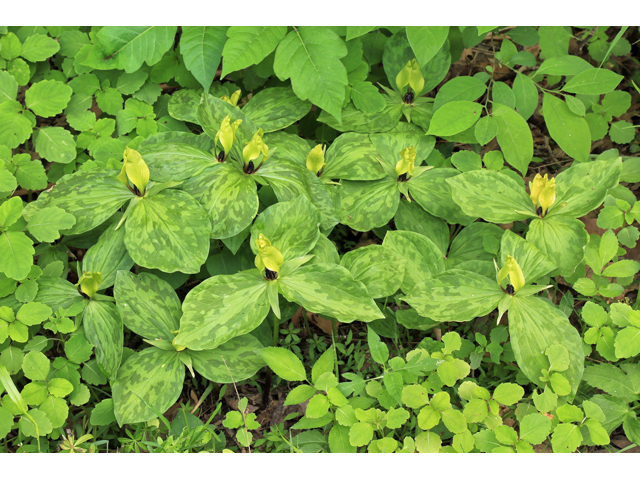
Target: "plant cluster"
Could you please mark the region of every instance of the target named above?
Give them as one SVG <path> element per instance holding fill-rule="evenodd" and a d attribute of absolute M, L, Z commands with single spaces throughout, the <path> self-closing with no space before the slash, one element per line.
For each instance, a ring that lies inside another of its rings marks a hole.
<path fill-rule="evenodd" d="M 638 60 L 629 54 L 639 38 L 638 28 L 487 27 L 0 27 L 0 434 L 5 451 L 126 452 L 275 451 L 300 452 L 570 452 L 609 447 L 614 430 L 640 445 L 640 303 L 638 299 L 640 140 L 633 123 L 640 94 Z M 297 408 L 267 430 L 259 413 L 275 387 L 287 390 L 280 407 Z M 312 331 L 307 313 L 319 316 L 331 328 Z M 248 387 L 263 396 L 263 405 L 249 405 Z"/>

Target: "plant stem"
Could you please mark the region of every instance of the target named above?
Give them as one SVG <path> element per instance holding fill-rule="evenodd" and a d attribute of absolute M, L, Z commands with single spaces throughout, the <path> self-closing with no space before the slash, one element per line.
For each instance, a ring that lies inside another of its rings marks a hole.
<path fill-rule="evenodd" d="M 332 319 L 332 342 L 334 350 L 334 357 L 335 375 L 339 382 L 340 377 L 339 364 L 338 366 L 337 350 L 335 346 L 338 332 L 337 327 L 337 321 L 334 319 Z"/>

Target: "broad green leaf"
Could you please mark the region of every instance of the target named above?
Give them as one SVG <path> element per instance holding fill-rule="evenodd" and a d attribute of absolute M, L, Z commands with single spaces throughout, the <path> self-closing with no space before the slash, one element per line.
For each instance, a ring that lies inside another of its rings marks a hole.
<path fill-rule="evenodd" d="M 62 378 L 54 378 L 49 381 L 47 386 L 50 394 L 54 396 L 59 398 L 63 398 L 73 392 L 74 388 L 73 384 L 67 380 Z"/>
<path fill-rule="evenodd" d="M 505 230 L 502 237 L 500 251 L 501 265 L 505 264 L 507 255 L 511 255 L 517 261 L 521 268 L 527 284 L 533 283 L 541 277 L 543 277 L 553 271 L 556 267 L 554 263 L 532 243 L 513 233 L 509 230 Z"/>
<path fill-rule="evenodd" d="M 384 171 L 376 158 L 379 154 L 376 148 L 370 139 L 369 135 L 357 133 L 345 133 L 336 138 L 326 152 L 325 159 L 327 164 L 321 174 L 321 178 L 333 179 L 356 180 L 377 180 L 385 177 Z"/>
<path fill-rule="evenodd" d="M 529 77 L 523 74 L 518 73 L 513 83 L 512 89 L 516 100 L 516 107 L 519 114 L 526 120 L 528 120 L 538 107 L 538 91 L 535 82 Z"/>
<path fill-rule="evenodd" d="M 346 426 L 334 424 L 331 429 L 328 436 L 329 447 L 331 453 L 357 453 L 357 448 L 351 445 L 349 435 L 350 429 Z"/>
<path fill-rule="evenodd" d="M 5 71 L 0 71 L 0 103 L 4 103 L 6 101 L 15 101 L 17 96 L 18 84 L 14 78 L 9 72 Z"/>
<path fill-rule="evenodd" d="M 41 62 L 46 60 L 56 54 L 60 48 L 60 44 L 54 39 L 48 36 L 40 34 L 30 35 L 24 42 L 20 54 L 21 57 L 31 62 Z"/>
<path fill-rule="evenodd" d="M 124 73 L 117 78 L 116 88 L 122 95 L 131 95 L 137 92 L 145 83 L 150 74 L 144 70 L 139 70 L 133 73 Z"/>
<path fill-rule="evenodd" d="M 473 102 L 460 100 L 461 101 L 452 101 L 445 104 L 434 113 L 427 134 L 437 136 L 449 136 L 457 134 L 466 130 L 473 126 L 480 117 L 482 110 L 482 105 Z"/>
<path fill-rule="evenodd" d="M 320 376 L 324 374 L 333 372 L 335 359 L 336 354 L 333 346 L 331 346 L 318 358 L 312 368 L 312 382 L 315 384 L 318 380 Z"/>
<path fill-rule="evenodd" d="M 149 167 L 151 179 L 159 182 L 178 181 L 183 181 L 195 176 L 206 167 L 214 165 L 218 162 L 213 155 L 193 146 L 181 143 L 163 143 L 141 146 L 139 151 L 145 162 Z"/>
<path fill-rule="evenodd" d="M 460 76 L 452 79 L 447 82 L 439 89 L 434 101 L 433 108 L 433 112 L 435 112 L 444 105 L 450 102 L 463 100 L 466 101 L 475 101 L 486 92 L 486 87 L 485 82 L 475 77 L 464 76 Z"/>
<path fill-rule="evenodd" d="M 591 148 L 591 135 L 588 124 L 584 118 L 577 115 L 570 110 L 566 103 L 550 94 L 545 93 L 543 97 L 543 108 L 545 121 L 550 135 L 567 154 L 580 162 L 586 162 Z"/>
<path fill-rule="evenodd" d="M 210 234 L 212 238 L 227 238 L 238 234 L 250 225 L 258 210 L 258 197 L 256 191 L 255 182 L 250 176 L 243 173 L 230 163 L 219 163 L 207 168 L 187 181 L 184 185 L 184 190 L 196 199 L 204 208 L 211 222 L 213 228 Z"/>
<path fill-rule="evenodd" d="M 28 326 L 38 325 L 45 321 L 53 313 L 50 307 L 44 304 L 37 302 L 30 302 L 21 306 L 16 315 L 16 319 L 21 323 Z"/>
<path fill-rule="evenodd" d="M 637 273 L 640 269 L 640 265 L 637 261 L 631 260 L 625 259 L 627 260 L 621 260 L 610 265 L 606 267 L 602 273 L 603 276 L 612 277 L 631 277 Z"/>
<path fill-rule="evenodd" d="M 123 348 L 123 330 L 122 321 L 114 303 L 98 301 L 93 300 L 88 303 L 84 311 L 83 322 L 85 332 L 87 340 L 95 346 L 96 356 L 98 363 L 102 367 L 109 378 L 115 378 L 121 363 Z"/>
<path fill-rule="evenodd" d="M 276 374 L 286 381 L 302 381 L 306 380 L 306 374 L 304 366 L 295 354 L 285 348 L 275 347 L 267 347 L 260 350 L 258 354 Z"/>
<path fill-rule="evenodd" d="M 205 211 L 192 197 L 183 191 L 173 190 L 165 190 L 154 196 L 145 196 L 135 205 L 126 221 L 125 245 L 131 257 L 138 265 L 148 268 L 156 268 L 168 273 L 179 271 L 186 273 L 197 273 L 205 262 L 209 252 L 209 240 L 211 224 Z"/>
<path fill-rule="evenodd" d="M 67 235 L 84 233 L 101 224 L 114 214 L 125 202 L 134 196 L 122 183 L 117 180 L 113 170 L 95 169 L 89 172 L 82 171 L 66 176 L 59 180 L 51 192 L 44 192 L 39 196 L 37 201 L 29 204 L 22 214 L 28 222 L 40 208 L 58 207 L 77 218 L 74 227 L 60 233 Z"/>
<path fill-rule="evenodd" d="M 624 77 L 610 70 L 597 68 L 592 68 L 581 72 L 576 75 L 565 84 L 562 90 L 572 93 L 588 95 L 598 95 L 605 94 L 612 91 L 617 87 Z"/>
<path fill-rule="evenodd" d="M 23 209 L 23 200 L 19 197 L 13 197 L 8 200 L 4 202 L 0 205 L 0 228 L 4 231 L 10 226 L 14 224 L 21 216 Z"/>
<path fill-rule="evenodd" d="M 29 352 L 24 357 L 22 367 L 23 372 L 28 379 L 35 381 L 39 380 L 42 381 L 46 381 L 48 375 L 50 370 L 50 362 L 44 354 L 40 352 Z"/>
<path fill-rule="evenodd" d="M 84 333 L 82 332 L 76 332 L 65 344 L 64 349 L 67 359 L 77 364 L 80 364 L 88 361 L 93 352 L 93 345 L 88 342 Z M 98 369 L 97 360 L 93 360 L 96 368 Z"/>
<path fill-rule="evenodd" d="M 38 409 L 32 409 L 28 411 L 29 417 L 25 415 L 21 416 L 18 425 L 22 434 L 32 437 L 45 436 L 52 432 L 53 427 L 51 422 L 47 415 L 42 411 Z"/>
<path fill-rule="evenodd" d="M 25 93 L 25 103 L 27 107 L 37 115 L 44 117 L 52 117 L 62 112 L 68 104 L 71 98 L 72 92 L 72 88 L 64 83 L 53 80 L 43 80 L 32 85 Z"/>
<path fill-rule="evenodd" d="M 280 251 L 285 261 L 307 254 L 313 247 L 317 241 L 320 234 L 318 226 L 320 222 L 320 215 L 304 195 L 287 202 L 280 202 L 267 208 L 259 215 L 251 228 L 251 236 L 250 245 L 253 252 L 257 254 L 256 240 L 261 233 Z"/>
<path fill-rule="evenodd" d="M 33 127 L 31 122 L 27 116 L 23 114 L 21 104 L 14 100 L 7 100 L 0 104 L 0 145 L 4 145 L 10 148 L 16 148 L 27 140 L 31 135 Z"/>
<path fill-rule="evenodd" d="M 582 348 L 582 340 L 576 329 L 571 325 L 567 317 L 558 309 L 538 297 L 530 297 L 514 296 L 509 311 L 509 328 L 512 345 L 517 362 L 523 373 L 534 383 L 539 384 L 540 370 L 549 370 L 549 362 L 544 353 L 549 346 L 556 345 L 561 345 L 567 348 L 571 362 L 568 368 L 563 374 L 570 384 L 574 395 L 582 378 L 584 363 L 584 356 Z"/>
<path fill-rule="evenodd" d="M 517 220 L 523 220 L 532 217 L 521 212 L 528 212 L 535 213 L 533 203 L 522 187 L 513 179 L 502 173 L 488 170 L 470 171 L 446 180 L 451 187 L 453 199 L 467 215 L 476 215 L 491 223 L 507 223 Z"/>
<path fill-rule="evenodd" d="M 7 194 L 13 192 L 17 186 L 17 182 L 15 177 L 7 170 L 0 170 L 0 194 Z"/>
<path fill-rule="evenodd" d="M 459 322 L 471 320 L 476 317 L 486 315 L 496 308 L 504 294 L 496 282 L 474 272 L 453 269 L 435 276 L 417 284 L 408 296 L 402 299 L 417 310 L 420 315 L 442 322 L 447 321 L 455 321 Z"/>
<path fill-rule="evenodd" d="M 119 425 L 143 422 L 154 419 L 157 415 L 153 410 L 163 413 L 176 402 L 180 395 L 184 383 L 185 367 L 179 359 L 177 352 L 165 351 L 152 347 L 134 354 L 127 359 L 118 372 L 118 377 L 112 384 L 112 390 L 115 416 Z"/>
<path fill-rule="evenodd" d="M 492 397 L 493 399 L 502 404 L 507 406 L 512 405 L 518 402 L 524 395 L 524 389 L 519 385 L 511 383 L 501 383 L 495 390 Z"/>
<path fill-rule="evenodd" d="M 69 282 L 60 278 L 43 276 L 38 279 L 39 289 L 34 301 L 45 304 L 57 312 L 60 307 L 66 310 L 72 307 L 74 303 L 84 301 L 83 297 L 79 293 L 78 288 Z"/>
<path fill-rule="evenodd" d="M 256 353 L 262 349 L 262 344 L 253 336 L 248 334 L 233 338 L 215 349 L 198 351 L 189 351 L 195 370 L 206 378 L 217 383 L 228 383 L 239 382 L 251 377 L 266 364 L 263 359 Z"/>
<path fill-rule="evenodd" d="M 520 423 L 520 439 L 535 445 L 542 443 L 548 436 L 552 428 L 551 420 L 547 417 L 539 413 L 533 413 L 525 416 Z"/>
<path fill-rule="evenodd" d="M 434 243 L 428 238 L 420 234 L 414 232 L 400 231 L 388 231 L 384 238 L 383 245 L 401 257 L 406 261 L 403 278 L 400 287 L 404 293 L 408 293 L 412 291 L 415 285 L 425 279 L 441 273 L 445 271 L 444 255 Z"/>
<path fill-rule="evenodd" d="M 488 240 L 497 247 L 500 243 L 500 240 L 505 232 L 501 228 L 496 225 L 482 222 L 475 222 L 463 229 L 457 234 L 451 243 L 451 247 L 445 247 L 443 251 L 448 251 L 446 261 L 446 265 L 447 269 L 456 268 L 464 269 L 472 263 L 469 262 L 483 262 L 490 263 L 492 274 L 489 278 L 495 278 L 495 268 L 492 262 L 496 254 L 488 252 L 485 248 L 485 244 Z"/>
<path fill-rule="evenodd" d="M 50 162 L 54 162 L 68 164 L 76 158 L 76 143 L 70 132 L 61 127 L 43 127 L 38 130 L 35 140 L 35 148 L 37 153 L 43 158 Z"/>
<path fill-rule="evenodd" d="M 351 99 L 355 107 L 363 112 L 374 113 L 380 112 L 384 110 L 386 106 L 386 101 L 383 95 L 379 94 L 379 89 L 370 82 L 366 81 L 359 81 L 353 83 L 350 87 L 350 92 Z"/>
<path fill-rule="evenodd" d="M 367 231 L 387 224 L 394 215 L 398 207 L 400 195 L 395 181 L 387 177 L 379 180 L 368 182 L 343 181 L 340 193 L 342 200 L 342 205 L 340 213 L 341 222 L 358 231 Z"/>
<path fill-rule="evenodd" d="M 315 264 L 301 267 L 291 274 L 278 279 L 278 284 L 281 292 L 288 300 L 299 304 L 309 311 L 334 317 L 344 323 L 350 323 L 356 320 L 367 322 L 383 317 L 376 305 L 369 295 L 363 283 L 354 280 L 350 272 L 343 267 L 329 264 Z"/>
<path fill-rule="evenodd" d="M 308 142 L 296 134 L 292 134 L 283 131 L 279 132 L 272 132 L 263 136 L 263 141 L 271 148 L 276 148 L 273 158 L 278 159 L 285 159 L 297 163 L 306 167 L 306 158 L 311 148 Z"/>
<path fill-rule="evenodd" d="M 325 27 L 296 27 L 280 42 L 276 51 L 274 62 L 274 70 L 279 79 L 284 80 L 291 78 L 293 91 L 301 99 L 310 101 L 332 115 L 340 122 L 341 118 L 341 109 L 345 94 L 345 87 L 348 82 L 346 69 L 339 59 L 347 55 L 347 49 L 343 40 L 331 30 Z"/>
<path fill-rule="evenodd" d="M 600 205 L 604 200 L 608 189 L 615 187 L 618 183 L 622 165 L 620 157 L 615 159 L 595 161 L 579 164 L 574 164 L 568 169 L 560 173 L 556 178 L 556 200 L 547 213 L 547 217 L 554 215 L 570 216 L 575 218 L 583 216 Z"/>
<path fill-rule="evenodd" d="M 161 60 L 164 54 L 173 46 L 177 27 L 165 26 L 140 27 L 135 26 L 108 26 L 103 28 L 97 33 L 98 43 L 95 49 L 99 49 L 99 55 L 102 55 L 101 60 L 110 60 L 100 69 L 107 69 L 114 68 L 123 69 L 128 73 L 132 73 L 139 69 L 145 61 L 149 65 L 153 65 Z"/>
<path fill-rule="evenodd" d="M 401 123 L 390 132 L 370 135 L 370 139 L 375 146 L 377 150 L 379 157 L 390 166 L 394 168 L 400 159 L 400 151 L 413 146 L 416 151 L 416 157 L 415 164 L 417 166 L 430 155 L 434 148 L 435 144 L 435 138 L 431 136 L 425 136 L 422 129 L 412 124 Z"/>
<path fill-rule="evenodd" d="M 75 218 L 61 209 L 56 207 L 47 207 L 37 212 L 32 216 L 27 225 L 27 229 L 38 241 L 51 243 L 60 237 L 60 230 L 66 230 L 72 227 L 75 223 Z"/>
<path fill-rule="evenodd" d="M 126 233 L 124 227 L 116 230 L 114 225 L 110 225 L 103 233 L 96 244 L 89 248 L 83 259 L 83 270 L 87 272 L 100 272 L 102 275 L 102 282 L 99 286 L 99 290 L 103 290 L 114 285 L 117 272 L 121 270 L 129 271 L 134 263 L 126 249 L 124 241 Z"/>
<path fill-rule="evenodd" d="M 406 259 L 391 249 L 381 245 L 369 245 L 349 252 L 343 256 L 340 264 L 351 272 L 354 279 L 364 283 L 370 296 L 374 298 L 386 297 L 394 294 L 403 282 Z"/>
<path fill-rule="evenodd" d="M 352 446 L 357 447 L 368 445 L 371 441 L 373 437 L 373 425 L 369 423 L 358 422 L 351 426 L 349 432 L 349 441 Z"/>
<path fill-rule="evenodd" d="M 536 73 L 538 75 L 542 74 L 549 75 L 562 75 L 566 76 L 579 74 L 586 70 L 594 69 L 589 62 L 578 56 L 572 55 L 562 55 L 560 56 L 555 56 L 544 61 L 540 66 Z"/>
<path fill-rule="evenodd" d="M 582 442 L 583 438 L 580 432 L 579 426 L 569 423 L 567 424 L 560 424 L 556 426 L 551 437 L 551 443 L 554 453 L 570 453 L 575 451 L 579 447 Z"/>
<path fill-rule="evenodd" d="M 168 104 L 168 114 L 175 119 L 194 123 L 198 123 L 197 117 L 197 113 L 200 102 L 202 96 L 199 90 L 181 89 L 172 94 Z"/>
<path fill-rule="evenodd" d="M 184 60 L 184 65 L 202 86 L 205 91 L 208 91 L 216 74 L 217 69 L 220 63 L 223 47 L 226 41 L 226 33 L 228 27 L 214 26 L 183 26 L 180 41 L 180 52 Z"/>
<path fill-rule="evenodd" d="M 175 342 L 192 350 L 213 349 L 233 338 L 250 332 L 260 325 L 269 311 L 270 307 L 267 296 L 267 281 L 251 273 L 244 273 L 230 275 L 220 275 L 207 279 L 188 293 L 183 304 L 183 315 L 180 322 L 180 333 L 176 338 Z"/>
<path fill-rule="evenodd" d="M 350 102 L 342 111 L 341 120 L 338 120 L 325 111 L 321 112 L 318 121 L 324 123 L 333 128 L 341 132 L 376 133 L 389 131 L 397 125 L 402 114 L 403 106 L 387 95 L 386 100 L 387 105 L 382 112 L 374 113 L 364 113 L 356 108 Z"/>
<path fill-rule="evenodd" d="M 95 405 L 95 408 L 91 411 L 90 424 L 96 426 L 108 425 L 116 421 L 114 413 L 114 407 L 112 398 L 108 398 L 103 400 Z"/>
<path fill-rule="evenodd" d="M 426 66 L 435 56 L 445 43 L 447 39 L 449 31 L 449 26 L 432 26 L 428 27 L 420 26 L 407 26 L 406 29 L 407 38 L 410 44 L 418 62 L 422 66 Z"/>
<path fill-rule="evenodd" d="M 289 87 L 277 87 L 262 90 L 251 98 L 251 100 L 243 107 L 242 111 L 246 115 L 257 125 L 261 127 L 265 133 L 276 131 L 287 127 L 295 123 L 307 114 L 310 110 L 312 105 L 307 101 L 300 100 Z"/>
<path fill-rule="evenodd" d="M 631 358 L 640 354 L 640 329 L 635 327 L 630 326 L 619 331 L 615 339 L 615 355 L 619 358 Z"/>
<path fill-rule="evenodd" d="M 440 436 L 436 433 L 429 431 L 420 433 L 415 439 L 416 450 L 420 453 L 439 453 L 442 443 Z"/>
<path fill-rule="evenodd" d="M 33 256 L 35 252 L 32 240 L 23 233 L 15 231 L 8 231 L 0 233 L 0 270 L 8 277 L 19 281 L 25 279 L 29 273 L 33 264 Z"/>
<path fill-rule="evenodd" d="M 180 301 L 174 290 L 168 283 L 154 275 L 143 273 L 137 276 L 127 271 L 118 271 L 114 291 L 118 311 L 125 325 L 135 333 L 147 339 L 157 339 L 172 340 L 175 335 L 171 332 L 178 330 L 180 318 L 182 314 Z"/>
<path fill-rule="evenodd" d="M 497 140 L 504 155 L 505 160 L 523 175 L 525 175 L 529 164 L 533 157 L 533 138 L 529 127 L 524 118 L 512 109 L 504 105 L 497 103 L 493 103 L 493 109 L 492 114 L 497 123 Z"/>
<path fill-rule="evenodd" d="M 231 26 L 226 33 L 228 39 L 225 44 L 222 54 L 223 58 L 223 68 L 221 77 L 225 77 L 227 74 L 258 64 L 274 51 L 277 46 L 287 33 L 287 28 L 282 26 Z"/>
<path fill-rule="evenodd" d="M 424 210 L 417 202 L 410 202 L 405 199 L 401 199 L 394 220 L 397 229 L 412 231 L 423 235 L 430 239 L 438 248 L 441 252 L 447 250 L 449 243 L 450 232 L 448 226 L 445 221 L 432 215 Z"/>
<path fill-rule="evenodd" d="M 313 387 L 305 384 L 301 384 L 290 391 L 287 395 L 284 405 L 293 405 L 305 402 L 307 400 L 316 394 L 317 390 Z"/>
<path fill-rule="evenodd" d="M 604 363 L 598 365 L 590 366 L 585 369 L 584 376 L 584 380 L 590 385 L 606 392 L 616 397 L 624 400 L 630 402 L 638 399 L 640 392 L 640 388 L 634 388 L 634 384 L 630 380 L 631 375 L 626 375 L 616 366 Z M 600 403 L 596 402 L 597 403 L 604 409 Z"/>
<path fill-rule="evenodd" d="M 39 410 L 46 414 L 47 418 L 51 421 L 52 428 L 58 428 L 63 426 L 67 419 L 69 412 L 69 408 L 67 402 L 61 398 L 57 398 L 56 396 L 51 395 L 39 406 Z M 67 381 L 63 379 L 53 379 L 56 380 Z"/>

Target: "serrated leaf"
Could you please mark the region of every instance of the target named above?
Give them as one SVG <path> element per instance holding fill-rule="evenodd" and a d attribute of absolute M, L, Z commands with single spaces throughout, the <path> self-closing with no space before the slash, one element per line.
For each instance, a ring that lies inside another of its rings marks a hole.
<path fill-rule="evenodd" d="M 29 352 L 24 357 L 22 367 L 23 372 L 28 379 L 35 381 L 39 380 L 42 381 L 46 381 L 50 368 L 50 362 L 44 354 L 40 352 Z"/>
<path fill-rule="evenodd" d="M 39 62 L 43 61 L 57 53 L 60 48 L 60 44 L 54 39 L 46 35 L 36 34 L 28 37 L 24 42 L 21 49 L 20 56 L 31 62 Z"/>
<path fill-rule="evenodd" d="M 27 225 L 27 229 L 38 241 L 52 243 L 61 236 L 59 230 L 66 230 L 72 227 L 75 223 L 75 217 L 61 209 L 56 207 L 49 207 L 38 211 L 29 221 Z"/>
<path fill-rule="evenodd" d="M 0 104 L 0 144 L 11 148 L 15 148 L 26 141 L 31 136 L 32 130 L 32 126 L 31 122 L 27 116 L 23 114 L 21 104 L 14 100 L 7 100 Z"/>
<path fill-rule="evenodd" d="M 204 91 L 208 91 L 212 83 L 219 65 L 222 53 L 226 40 L 226 35 L 228 27 L 220 26 L 185 26 L 182 30 L 182 35 L 180 41 L 180 52 L 183 57 L 185 66 L 193 75 L 203 87 Z"/>
<path fill-rule="evenodd" d="M 37 115 L 44 117 L 51 117 L 61 113 L 68 104 L 71 98 L 73 92 L 71 87 L 61 82 L 53 80 L 43 80 L 32 85 L 25 93 L 25 105 Z"/>
<path fill-rule="evenodd" d="M 60 127 L 45 127 L 39 129 L 35 141 L 35 149 L 41 157 L 51 162 L 68 164 L 76 158 L 76 143 L 70 132 Z"/>
<path fill-rule="evenodd" d="M 4 103 L 6 101 L 15 101 L 17 96 L 18 84 L 13 76 L 9 72 L 5 71 L 0 71 L 0 103 Z"/>
<path fill-rule="evenodd" d="M 259 63 L 275 50 L 277 46 L 287 33 L 287 28 L 280 26 L 231 26 L 226 32 L 228 39 L 224 45 L 222 54 L 223 58 L 223 68 L 221 78 L 235 71 L 240 70 Z"/>
<path fill-rule="evenodd" d="M 27 237 L 23 232 L 9 231 L 0 233 L 0 270 L 8 277 L 20 281 L 27 277 L 33 264 L 33 256 L 35 252 L 32 240 Z"/>
<path fill-rule="evenodd" d="M 128 73 L 132 73 L 139 69 L 145 61 L 149 65 L 153 65 L 161 60 L 163 56 L 173 45 L 177 27 L 166 26 L 139 27 L 135 26 L 108 26 L 103 28 L 97 33 L 100 59 L 105 64 L 104 68 L 116 68 L 123 69 Z"/>

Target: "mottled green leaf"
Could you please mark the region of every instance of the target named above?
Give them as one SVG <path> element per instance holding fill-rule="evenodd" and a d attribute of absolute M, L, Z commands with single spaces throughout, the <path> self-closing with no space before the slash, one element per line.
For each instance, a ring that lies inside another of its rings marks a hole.
<path fill-rule="evenodd" d="M 180 41 L 180 52 L 184 60 L 184 65 L 198 81 L 202 86 L 205 91 L 208 91 L 216 74 L 221 58 L 223 47 L 226 41 L 226 34 L 228 27 L 220 26 L 183 26 Z"/>
<path fill-rule="evenodd" d="M 252 376 L 266 364 L 256 352 L 262 350 L 262 344 L 253 336 L 248 334 L 233 338 L 215 349 L 199 351 L 189 351 L 195 370 L 206 378 L 217 383 L 226 383 L 239 382 Z"/>
<path fill-rule="evenodd" d="M 507 255 L 512 256 L 518 263 L 522 270 L 526 283 L 530 284 L 553 271 L 556 267 L 552 261 L 533 244 L 507 229 L 502 236 L 500 250 L 501 265 L 505 264 Z"/>
<path fill-rule="evenodd" d="M 162 142 L 157 144 L 144 145 L 139 148 L 139 152 L 149 167 L 151 179 L 159 182 L 178 181 L 183 181 L 195 176 L 206 167 L 218 164 L 213 155 L 193 146 L 182 143 L 170 143 Z"/>
<path fill-rule="evenodd" d="M 340 214 L 341 222 L 358 231 L 367 231 L 387 224 L 394 215 L 398 207 L 400 195 L 395 180 L 387 177 L 378 180 L 367 182 L 343 181 L 340 192 L 342 203 Z"/>
<path fill-rule="evenodd" d="M 330 146 L 326 153 L 325 160 L 327 164 L 321 174 L 322 178 L 334 179 L 357 180 L 376 180 L 384 178 L 385 174 L 377 159 L 378 152 L 375 146 L 370 139 L 369 135 L 357 133 L 346 133 L 339 136 Z"/>
<path fill-rule="evenodd" d="M 423 235 L 430 239 L 438 248 L 441 252 L 446 251 L 449 245 L 449 240 L 450 234 L 448 226 L 445 221 L 432 215 L 424 210 L 417 202 L 410 202 L 405 199 L 401 199 L 394 220 L 396 226 L 398 230 L 406 230 L 415 232 Z"/>
<path fill-rule="evenodd" d="M 249 117 L 244 114 L 241 110 L 220 99 L 208 94 L 203 94 L 196 113 L 196 120 L 203 128 L 204 132 L 213 139 L 220 128 L 221 124 L 225 117 L 230 116 L 231 124 L 238 120 L 242 120 L 235 134 L 237 139 L 234 143 L 233 151 L 237 152 L 237 157 L 241 159 L 242 150 L 246 142 L 250 141 L 253 135 L 258 129 L 254 124 Z"/>
<path fill-rule="evenodd" d="M 388 131 L 396 126 L 402 114 L 403 106 L 389 97 L 386 97 L 386 107 L 382 112 L 376 113 L 364 113 L 353 106 L 349 104 L 342 110 L 341 121 L 337 120 L 332 116 L 323 110 L 317 120 L 333 128 L 341 132 L 375 133 Z"/>
<path fill-rule="evenodd" d="M 180 322 L 180 333 L 176 338 L 176 343 L 192 350 L 213 349 L 233 338 L 250 332 L 260 325 L 271 308 L 267 296 L 267 281 L 251 273 L 239 273 L 232 275 L 219 275 L 206 280 L 190 291 L 183 303 L 183 315 Z"/>
<path fill-rule="evenodd" d="M 351 272 L 354 279 L 364 283 L 370 296 L 374 298 L 386 297 L 394 294 L 402 284 L 404 276 L 405 258 L 391 249 L 381 245 L 369 245 L 349 252 L 343 256 L 340 264 Z"/>
<path fill-rule="evenodd" d="M 96 244 L 89 248 L 83 259 L 83 270 L 89 272 L 100 272 L 102 275 L 102 282 L 99 286 L 99 290 L 103 290 L 114 285 L 117 272 L 121 270 L 129 271 L 134 263 L 127 251 L 124 243 L 125 235 L 125 229 L 121 228 L 117 230 L 112 224 L 103 233 Z"/>
<path fill-rule="evenodd" d="M 121 362 L 123 349 L 123 331 L 122 320 L 114 304 L 110 302 L 97 301 L 93 300 L 88 302 L 83 314 L 83 322 L 85 333 L 87 340 L 95 346 L 96 356 L 98 363 L 105 371 L 108 377 L 112 379 L 115 377 Z"/>
<path fill-rule="evenodd" d="M 298 98 L 289 87 L 266 88 L 252 97 L 242 109 L 243 113 L 251 119 L 255 125 L 259 125 L 265 133 L 271 132 L 283 129 L 296 122 L 306 115 L 310 110 L 312 105 L 308 101 L 304 101 Z"/>

